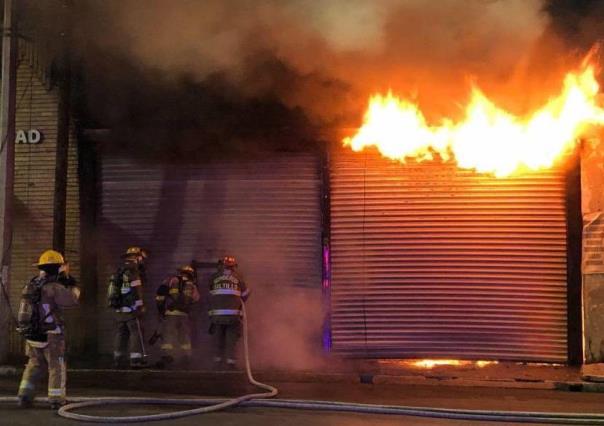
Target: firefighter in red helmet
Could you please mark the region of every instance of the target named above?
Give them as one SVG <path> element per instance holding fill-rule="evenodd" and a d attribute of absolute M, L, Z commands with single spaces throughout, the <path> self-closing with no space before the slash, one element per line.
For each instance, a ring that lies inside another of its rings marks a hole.
<path fill-rule="evenodd" d="M 241 335 L 242 303 L 246 301 L 249 295 L 249 291 L 244 280 L 237 269 L 237 262 L 233 256 L 225 256 L 218 264 L 216 273 L 212 275 L 209 282 L 210 292 L 209 300 L 210 334 L 214 335 L 216 348 L 214 361 L 217 365 L 225 363 L 228 368 L 234 369 L 237 363 L 235 353 L 237 341 Z"/>
<path fill-rule="evenodd" d="M 180 356 L 179 363 L 183 368 L 189 365 L 192 350 L 191 343 L 191 321 L 190 316 L 193 305 L 199 301 L 200 297 L 197 285 L 196 271 L 192 266 L 186 265 L 177 269 L 177 274 L 166 279 L 158 289 L 156 293 L 156 301 L 160 322 L 162 341 L 162 357 L 161 366 L 168 366 L 173 363 L 176 358 Z"/>

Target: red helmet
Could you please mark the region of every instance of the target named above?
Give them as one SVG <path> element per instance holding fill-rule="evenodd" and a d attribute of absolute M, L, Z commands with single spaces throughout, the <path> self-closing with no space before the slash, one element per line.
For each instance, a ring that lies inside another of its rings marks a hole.
<path fill-rule="evenodd" d="M 237 263 L 235 257 L 231 256 L 224 256 L 222 260 L 222 264 L 227 267 L 233 267 L 237 266 Z"/>

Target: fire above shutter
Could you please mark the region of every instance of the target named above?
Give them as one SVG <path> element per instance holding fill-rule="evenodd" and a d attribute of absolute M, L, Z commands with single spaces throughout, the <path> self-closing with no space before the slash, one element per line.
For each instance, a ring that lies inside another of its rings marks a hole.
<path fill-rule="evenodd" d="M 565 179 L 562 171 L 556 170 L 499 179 L 459 169 L 454 165 L 431 162 L 402 164 L 384 159 L 373 153 L 337 153 L 331 163 L 331 233 L 332 261 L 331 306 L 332 342 L 334 351 L 359 356 L 382 357 L 522 360 L 564 362 L 567 358 L 567 320 Z"/>

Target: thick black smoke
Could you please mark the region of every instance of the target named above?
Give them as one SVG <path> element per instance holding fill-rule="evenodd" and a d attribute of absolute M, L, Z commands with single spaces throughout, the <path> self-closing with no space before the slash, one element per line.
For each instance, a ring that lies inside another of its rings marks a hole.
<path fill-rule="evenodd" d="M 82 126 L 112 128 L 116 146 L 143 147 L 147 152 L 189 157 L 192 152 L 219 153 L 280 148 L 292 151 L 314 145 L 327 130 L 359 125 L 369 94 L 390 89 L 403 96 L 415 98 L 431 120 L 462 113 L 460 106 L 468 97 L 469 78 L 512 112 L 525 112 L 559 90 L 561 76 L 598 37 L 602 7 L 595 1 L 489 0 L 328 0 L 320 2 L 308 0 L 148 0 L 80 0 L 68 2 L 68 23 L 72 57 L 79 71 L 77 107 Z M 49 28 L 60 0 L 41 2 L 27 0 L 28 17 L 37 31 L 52 33 L 46 39 L 56 38 L 57 29 Z"/>
<path fill-rule="evenodd" d="M 560 37 L 568 47 L 585 50 L 602 41 L 604 34 L 604 3 L 599 0 L 548 0 L 545 5 L 545 9 L 551 18 L 551 30 Z"/>

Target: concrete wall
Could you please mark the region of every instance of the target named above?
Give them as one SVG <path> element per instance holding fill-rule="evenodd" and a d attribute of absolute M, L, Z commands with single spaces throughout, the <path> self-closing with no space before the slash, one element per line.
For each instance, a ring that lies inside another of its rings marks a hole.
<path fill-rule="evenodd" d="M 583 262 L 582 266 L 583 280 L 583 307 L 585 358 L 585 363 L 604 362 L 604 356 L 604 141 L 597 139 L 584 141 L 581 154 L 581 177 L 583 228 Z"/>

